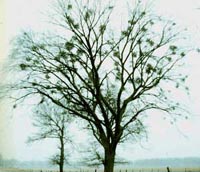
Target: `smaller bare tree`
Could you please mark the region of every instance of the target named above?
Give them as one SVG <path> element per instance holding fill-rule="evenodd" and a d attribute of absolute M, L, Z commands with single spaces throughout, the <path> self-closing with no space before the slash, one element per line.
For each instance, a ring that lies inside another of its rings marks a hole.
<path fill-rule="evenodd" d="M 59 142 L 58 146 L 59 152 L 55 155 L 50 158 L 51 163 L 54 165 L 58 165 L 60 170 L 58 171 L 63 172 L 64 165 L 67 161 L 66 156 L 67 158 L 67 154 L 65 152 L 65 147 L 67 143 L 72 143 L 71 136 L 69 135 L 68 128 L 69 124 L 71 120 L 67 114 L 67 112 L 62 109 L 58 108 L 54 105 L 54 106 L 48 102 L 42 102 L 37 108 L 35 111 L 33 118 L 34 121 L 33 124 L 37 129 L 38 127 L 38 132 L 37 132 L 28 138 L 28 143 L 49 138 L 52 139 L 57 139 Z"/>

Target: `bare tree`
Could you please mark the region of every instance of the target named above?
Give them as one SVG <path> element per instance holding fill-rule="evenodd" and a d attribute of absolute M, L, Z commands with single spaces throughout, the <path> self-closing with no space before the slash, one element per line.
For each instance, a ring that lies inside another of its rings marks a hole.
<path fill-rule="evenodd" d="M 33 125 L 38 129 L 37 133 L 36 133 L 29 137 L 28 142 L 32 142 L 45 139 L 57 139 L 59 143 L 58 148 L 59 152 L 50 159 L 52 164 L 54 165 L 58 165 L 60 170 L 58 171 L 63 172 L 64 165 L 67 159 L 66 158 L 65 145 L 71 143 L 71 138 L 68 130 L 68 126 L 70 125 L 71 120 L 69 116 L 67 116 L 67 112 L 63 109 L 60 109 L 50 103 L 46 102 L 44 102 L 38 106 L 36 111 L 33 115 L 33 121 L 34 119 Z"/>
<path fill-rule="evenodd" d="M 115 8 L 110 5 L 101 8 L 100 1 L 90 2 L 85 6 L 77 1 L 71 2 L 58 1 L 59 7 L 57 11 L 61 18 L 53 22 L 67 31 L 59 34 L 61 35 L 47 36 L 31 33 L 25 33 L 19 36 L 16 47 L 14 50 L 14 62 L 21 71 L 20 80 L 12 89 L 21 90 L 21 96 L 16 100 L 21 100 L 34 95 L 50 100 L 56 105 L 63 109 L 67 110 L 72 117 L 76 117 L 85 121 L 88 128 L 104 150 L 104 172 L 113 172 L 116 152 L 118 144 L 133 136 L 140 135 L 144 127 L 141 118 L 145 114 L 151 114 L 152 110 L 158 110 L 172 116 L 172 118 L 176 118 L 178 114 L 176 110 L 178 106 L 175 101 L 169 98 L 165 86 L 166 83 L 178 86 L 186 79 L 178 73 L 177 68 L 181 66 L 181 59 L 185 56 L 185 52 L 175 44 L 178 39 L 178 34 L 174 32 L 175 23 L 167 21 L 167 24 L 158 17 L 152 16 L 148 9 L 142 8 L 138 3 L 134 9 L 130 10 L 129 17 L 123 24 L 123 31 L 112 30 L 111 15 Z"/>

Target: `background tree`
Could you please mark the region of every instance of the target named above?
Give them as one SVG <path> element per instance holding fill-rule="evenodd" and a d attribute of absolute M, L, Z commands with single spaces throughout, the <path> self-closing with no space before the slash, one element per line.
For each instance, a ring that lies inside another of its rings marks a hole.
<path fill-rule="evenodd" d="M 185 56 L 185 52 L 175 44 L 178 39 L 178 34 L 174 33 L 175 23 L 169 21 L 165 22 L 158 17 L 153 16 L 147 9 L 143 8 L 140 4 L 136 4 L 134 9 L 129 10 L 127 21 L 123 20 L 123 28 L 120 32 L 118 28 L 112 27 L 112 13 L 116 9 L 111 5 L 103 6 L 100 1 L 88 1 L 86 6 L 78 1 L 58 1 L 57 15 L 53 23 L 63 28 L 59 35 L 48 36 L 25 32 L 18 37 L 16 46 L 13 51 L 14 63 L 21 72 L 18 84 L 15 84 L 12 89 L 20 90 L 21 96 L 16 100 L 23 100 L 29 96 L 38 95 L 41 99 L 45 98 L 51 101 L 62 109 L 66 110 L 71 117 L 76 117 L 85 121 L 87 129 L 91 131 L 94 137 L 102 147 L 104 151 L 104 172 L 113 172 L 116 152 L 118 144 L 133 136 L 139 136 L 145 127 L 142 122 L 142 118 L 145 114 L 150 115 L 153 110 L 158 110 L 175 118 L 179 115 L 177 109 L 178 105 L 167 93 L 165 84 L 171 84 L 178 87 L 185 78 L 179 75 L 177 68 L 180 67 L 180 60 Z"/>
<path fill-rule="evenodd" d="M 64 109 L 60 109 L 48 102 L 39 102 L 41 103 L 37 108 L 37 109 L 33 115 L 33 121 L 34 119 L 33 125 L 39 130 L 33 136 L 29 137 L 28 142 L 32 142 L 45 139 L 57 139 L 59 143 L 58 148 L 59 152 L 50 159 L 52 164 L 54 165 L 58 165 L 60 170 L 58 171 L 63 172 L 64 164 L 67 162 L 65 148 L 65 147 L 68 142 L 68 144 L 72 142 L 71 140 L 70 133 L 68 130 L 69 124 L 70 126 L 71 119 L 67 114 L 67 113 Z"/>

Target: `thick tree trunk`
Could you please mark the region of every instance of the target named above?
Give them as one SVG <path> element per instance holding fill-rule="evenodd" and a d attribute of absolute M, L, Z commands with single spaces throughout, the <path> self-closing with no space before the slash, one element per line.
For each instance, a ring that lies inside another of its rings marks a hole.
<path fill-rule="evenodd" d="M 104 172 L 113 172 L 114 170 L 114 166 L 115 156 L 116 148 L 112 148 L 108 149 L 105 149 L 105 155 L 104 168 Z"/>

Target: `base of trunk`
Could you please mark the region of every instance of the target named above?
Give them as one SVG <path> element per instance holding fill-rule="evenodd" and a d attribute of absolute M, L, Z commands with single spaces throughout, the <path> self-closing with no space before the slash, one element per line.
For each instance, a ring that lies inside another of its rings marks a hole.
<path fill-rule="evenodd" d="M 115 155 L 115 150 L 111 150 L 109 151 L 105 151 L 105 155 L 104 168 L 104 172 L 113 172 L 114 171 L 114 167 Z"/>

